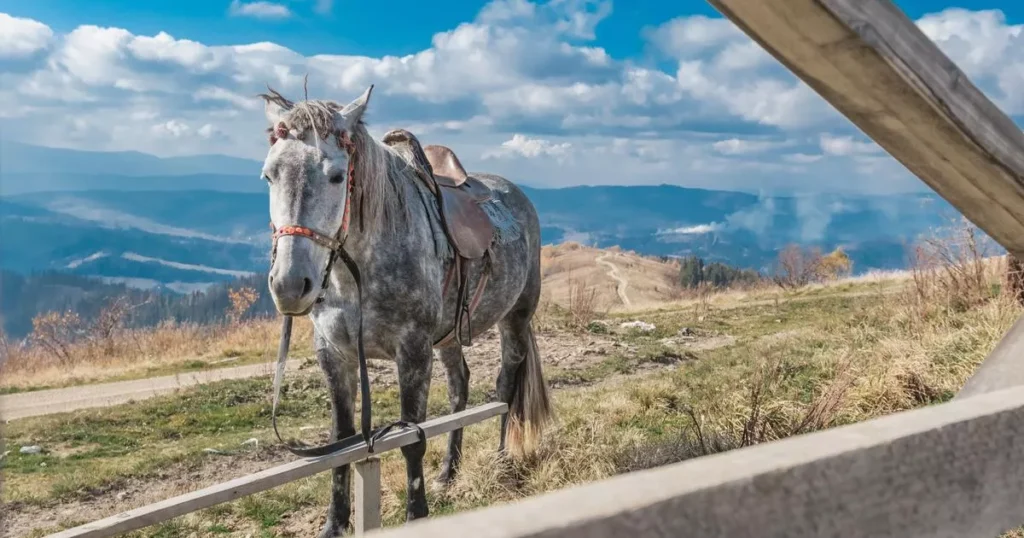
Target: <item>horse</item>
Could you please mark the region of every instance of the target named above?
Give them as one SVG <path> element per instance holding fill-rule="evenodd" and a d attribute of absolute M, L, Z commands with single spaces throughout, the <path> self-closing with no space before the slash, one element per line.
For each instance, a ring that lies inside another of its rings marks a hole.
<path fill-rule="evenodd" d="M 535 453 L 546 423 L 553 417 L 532 320 L 541 295 L 540 228 L 537 210 L 522 190 L 511 181 L 495 174 L 474 173 L 453 181 L 442 181 L 441 170 L 431 170 L 415 136 L 408 145 L 380 143 L 369 134 L 364 119 L 373 86 L 347 105 L 328 100 L 291 101 L 269 87 L 263 97 L 270 146 L 261 171 L 269 186 L 269 208 L 274 241 L 267 286 L 278 311 L 287 318 L 307 315 L 313 323 L 315 355 L 327 382 L 332 411 L 332 441 L 356 438 L 367 443 L 370 401 L 363 354 L 397 363 L 401 425 L 414 427 L 425 419 L 435 350 L 446 372 L 450 411 L 461 412 L 467 405 L 470 372 L 462 352 L 463 342 L 498 326 L 502 358 L 494 397 L 509 406 L 500 424 L 499 454 L 514 457 Z M 421 443 L 402 447 L 407 473 L 406 521 L 428 516 L 423 464 L 426 445 Z M 321 536 L 335 536 L 350 526 L 350 468 L 346 465 L 332 469 L 331 501 Z M 457 476 L 462 452 L 462 429 L 451 432 L 437 483 L 447 486 Z M 485 256 L 466 260 L 451 232 L 488 237 Z M 490 236 L 468 228 L 450 206 L 453 201 L 466 205 L 461 210 L 483 210 Z M 362 381 L 363 436 L 356 435 L 354 420 L 356 386 Z M 469 309 L 464 288 L 477 290 Z M 450 284 L 456 272 L 464 279 L 458 289 Z M 287 355 L 287 340 L 282 336 L 283 355 Z M 340 256 L 345 265 L 333 264 Z"/>

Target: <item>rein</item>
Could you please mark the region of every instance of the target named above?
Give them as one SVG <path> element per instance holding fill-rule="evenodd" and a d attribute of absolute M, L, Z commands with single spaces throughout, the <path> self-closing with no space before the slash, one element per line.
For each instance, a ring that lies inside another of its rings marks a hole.
<path fill-rule="evenodd" d="M 335 132 L 339 146 L 348 153 L 348 189 L 342 223 L 336 235 L 332 237 L 307 227 L 292 225 L 277 228 L 271 221 L 272 240 L 271 267 L 276 259 L 277 242 L 280 237 L 286 236 L 305 237 L 328 249 L 330 253 L 325 270 L 320 294 L 316 302 L 321 303 L 326 295 L 335 258 L 341 258 L 356 284 L 358 305 L 357 350 L 360 381 L 361 407 L 361 431 L 345 438 L 323 445 L 311 447 L 295 440 L 285 441 L 279 433 L 276 419 L 282 381 L 291 338 L 293 319 L 292 315 L 285 315 L 283 319 L 273 387 L 272 422 L 274 433 L 287 450 L 300 457 L 317 457 L 365 443 L 370 454 L 374 453 L 374 443 L 395 427 L 416 428 L 420 443 L 426 443 L 425 432 L 416 424 L 399 421 L 372 432 L 372 410 L 369 379 L 364 346 L 363 330 L 362 285 L 358 266 L 343 247 L 348 238 L 356 160 L 355 145 L 345 132 Z M 283 123 L 279 123 L 274 130 L 275 137 L 271 137 L 271 145 L 289 133 Z"/>

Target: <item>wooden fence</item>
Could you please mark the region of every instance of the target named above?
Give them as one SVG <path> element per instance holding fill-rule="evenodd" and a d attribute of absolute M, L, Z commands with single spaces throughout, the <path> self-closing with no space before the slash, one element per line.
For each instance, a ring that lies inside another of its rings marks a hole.
<path fill-rule="evenodd" d="M 186 514 L 260 492 L 346 464 L 354 464 L 355 476 L 355 526 L 358 534 L 380 526 L 380 466 L 378 457 L 369 457 L 365 443 L 354 447 L 322 457 L 301 459 L 227 482 L 212 486 L 50 535 L 53 538 L 96 538 L 109 537 L 139 529 Z M 427 421 L 420 425 L 428 439 L 507 413 L 507 405 L 503 403 L 490 403 L 457 413 Z M 417 432 L 410 430 L 392 431 L 374 444 L 375 455 L 418 442 Z"/>
<path fill-rule="evenodd" d="M 913 537 L 990 538 L 1024 522 L 1024 321 L 1019 321 L 952 402 L 615 478 L 506 505 L 375 532 L 380 538 L 448 538 L 454 536 L 506 538 L 770 537 Z M 957 209 L 1018 258 L 1024 258 L 1024 134 L 889 0 L 709 0 L 716 8 Z M 321 458 L 300 461 L 54 535 L 58 536 L 111 536 L 366 458 L 365 448 Z M 423 424 L 430 437 L 507 411 L 503 405 L 490 405 Z M 364 501 L 355 521 L 365 530 L 378 524 L 377 513 L 364 499 L 377 497 L 379 468 L 372 462 L 359 465 Z M 415 441 L 415 434 L 404 431 L 385 438 L 377 445 L 387 451 Z"/>
<path fill-rule="evenodd" d="M 1024 388 L 1012 388 L 841 427 L 628 474 L 487 509 L 428 520 L 369 534 L 378 538 L 646 538 L 650 537 L 737 538 L 913 538 L 918 537 L 997 538 L 1000 533 L 1024 522 Z"/>

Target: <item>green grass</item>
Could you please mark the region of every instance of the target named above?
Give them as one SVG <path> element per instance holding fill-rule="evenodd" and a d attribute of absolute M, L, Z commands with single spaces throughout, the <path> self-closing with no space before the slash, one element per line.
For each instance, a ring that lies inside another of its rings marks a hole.
<path fill-rule="evenodd" d="M 450 492 L 428 494 L 432 514 L 440 515 L 506 501 L 619 473 L 656 466 L 739 446 L 743 424 L 751 415 L 751 389 L 760 387 L 764 394 L 760 417 L 765 440 L 792 434 L 805 416 L 847 374 L 855 381 L 820 427 L 853 422 L 903 409 L 947 400 L 1019 311 L 996 303 L 967 311 L 933 313 L 925 321 L 911 319 L 879 295 L 817 290 L 795 299 L 696 312 L 690 307 L 631 316 L 658 326 L 651 334 L 632 333 L 612 336 L 617 342 L 602 359 L 577 369 L 546 369 L 551 384 L 564 387 L 555 391 L 558 428 L 550 433 L 538 459 L 509 467 L 495 467 L 496 429 L 493 425 L 466 429 L 464 474 Z M 204 454 L 201 448 L 214 447 L 241 452 L 240 441 L 255 436 L 264 452 L 270 443 L 269 379 L 221 382 L 130 405 L 11 423 L 5 432 L 13 452 L 6 463 L 4 501 L 50 505 L 118 489 L 127 479 L 153 480 L 172 469 L 206 470 L 213 458 L 237 458 Z M 135 534 L 145 536 L 251 534 L 255 536 L 289 536 L 289 518 L 296 513 L 319 513 L 327 503 L 330 476 L 321 474 Z M 303 424 L 317 427 L 305 437 L 329 428 L 329 406 L 319 375 L 290 375 L 283 398 L 282 423 L 291 432 Z M 404 464 L 398 450 L 383 455 L 386 524 L 397 525 L 404 519 Z M 374 389 L 374 415 L 379 424 L 398 418 L 397 387 Z M 730 336 L 735 343 L 712 349 L 688 349 L 676 335 L 684 327 L 702 338 Z M 433 383 L 428 414 L 437 416 L 449 413 L 444 383 Z M 15 453 L 22 444 L 79 449 L 72 455 L 47 454 L 28 456 Z M 482 404 L 493 387 L 493 380 L 474 375 L 469 405 Z M 440 438 L 430 443 L 424 465 L 429 475 L 437 472 L 446 445 Z M 704 443 L 694 435 L 699 425 Z"/>

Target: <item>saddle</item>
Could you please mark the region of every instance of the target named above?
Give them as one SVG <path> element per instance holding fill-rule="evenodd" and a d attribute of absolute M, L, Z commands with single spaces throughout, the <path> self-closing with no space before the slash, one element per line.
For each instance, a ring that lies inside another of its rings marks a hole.
<path fill-rule="evenodd" d="M 481 205 L 494 195 L 489 188 L 477 179 L 468 175 L 455 153 L 448 147 L 437 145 L 422 146 L 413 134 L 403 129 L 396 129 L 384 134 L 383 143 L 390 146 L 403 156 L 416 170 L 418 176 L 427 188 L 436 198 L 443 228 L 455 255 L 455 262 L 446 275 L 443 288 L 446 293 L 453 274 L 458 274 L 457 310 L 454 330 L 435 344 L 436 348 L 454 339 L 462 345 L 462 326 L 465 319 L 469 337 L 464 345 L 471 345 L 472 332 L 470 318 L 480 300 L 489 275 L 483 271 L 471 301 L 468 296 L 467 289 L 470 263 L 477 260 L 487 269 L 490 247 L 494 237 L 494 226 Z"/>

